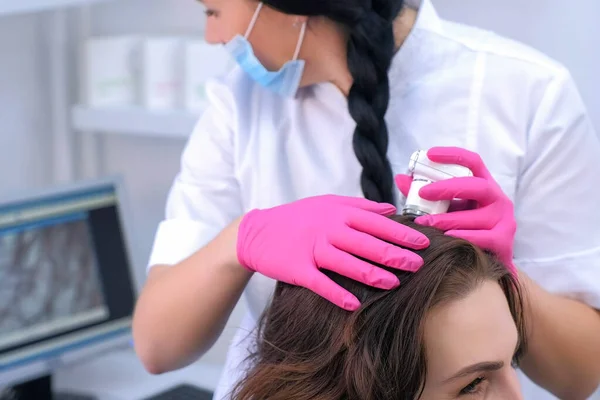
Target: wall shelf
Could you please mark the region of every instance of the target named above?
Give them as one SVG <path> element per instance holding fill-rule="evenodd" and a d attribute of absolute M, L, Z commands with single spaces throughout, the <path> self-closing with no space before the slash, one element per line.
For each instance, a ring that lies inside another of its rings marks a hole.
<path fill-rule="evenodd" d="M 180 110 L 172 111 L 154 111 L 136 107 L 126 108 L 92 108 L 80 105 L 74 107 L 72 111 L 72 125 L 75 130 L 83 132 L 88 132 L 114 134 L 127 134 L 143 136 L 181 138 L 189 137 L 199 117 L 199 114 Z"/>
<path fill-rule="evenodd" d="M 0 17 L 9 15 L 29 13 L 52 10 L 67 7 L 84 5 L 110 1 L 116 1 L 114 0 L 0 0 Z"/>

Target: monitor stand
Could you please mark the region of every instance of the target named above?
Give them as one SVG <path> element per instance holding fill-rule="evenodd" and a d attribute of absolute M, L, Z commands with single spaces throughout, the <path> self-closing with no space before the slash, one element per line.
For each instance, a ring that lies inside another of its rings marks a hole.
<path fill-rule="evenodd" d="M 52 391 L 52 379 L 50 375 L 22 383 L 13 387 L 9 390 L 10 394 L 7 399 L 14 400 L 97 400 L 95 396 L 61 392 L 56 393 Z"/>

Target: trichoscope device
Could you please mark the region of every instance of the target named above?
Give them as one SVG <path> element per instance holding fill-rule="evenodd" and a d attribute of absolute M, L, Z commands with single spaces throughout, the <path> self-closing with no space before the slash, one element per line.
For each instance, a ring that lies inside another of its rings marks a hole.
<path fill-rule="evenodd" d="M 446 213 L 450 205 L 450 200 L 438 201 L 430 201 L 423 199 L 419 196 L 419 191 L 422 187 L 434 182 L 457 177 L 464 177 L 473 176 L 472 171 L 468 168 L 460 165 L 435 163 L 428 158 L 426 150 L 417 150 L 411 156 L 408 168 L 408 172 L 413 178 L 409 192 L 406 199 L 405 205 L 402 210 L 402 215 L 411 215 L 415 217 L 425 215 Z"/>

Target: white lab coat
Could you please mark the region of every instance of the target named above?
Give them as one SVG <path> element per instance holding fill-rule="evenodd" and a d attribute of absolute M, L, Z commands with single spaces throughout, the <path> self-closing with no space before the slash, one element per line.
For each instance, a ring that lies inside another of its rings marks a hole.
<path fill-rule="evenodd" d="M 388 155 L 395 173 L 405 173 L 410 154 L 415 150 L 438 146 L 459 146 L 478 152 L 507 195 L 513 198 L 518 226 L 514 250 L 516 264 L 547 290 L 577 299 L 600 309 L 600 144 L 570 74 L 562 65 L 527 47 L 485 31 L 441 20 L 429 0 L 422 0 L 415 27 L 395 57 L 390 72 L 391 100 L 387 117 L 390 139 Z M 254 208 L 267 208 L 306 197 L 328 193 L 362 197 L 359 182 L 360 166 L 352 150 L 352 137 L 355 124 L 349 115 L 345 97 L 330 83 L 301 89 L 296 99 L 284 99 L 257 86 L 241 71 L 236 69 L 226 78 L 211 83 L 208 88 L 211 105 L 197 124 L 182 157 L 181 169 L 170 191 L 165 218 L 158 229 L 149 265 L 177 263 L 206 244 L 236 217 Z M 270 298 L 275 282 L 256 273 L 243 293 L 249 310 L 235 341 L 246 337 Z M 240 367 L 251 338 L 241 344 L 233 343 L 215 399 L 223 399 L 244 370 Z M 523 377 L 523 391 L 527 400 L 554 399 Z M 399 193 L 398 207 L 404 202 Z"/>

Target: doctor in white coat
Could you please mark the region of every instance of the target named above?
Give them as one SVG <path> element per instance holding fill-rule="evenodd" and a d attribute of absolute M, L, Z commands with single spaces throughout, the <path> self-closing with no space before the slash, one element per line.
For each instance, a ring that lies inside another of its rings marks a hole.
<path fill-rule="evenodd" d="M 466 165 L 476 173 L 472 178 L 455 178 L 421 193 L 433 199 L 458 197 L 476 200 L 478 207 L 419 220 L 496 252 L 519 272 L 530 313 L 530 347 L 520 369 L 525 399 L 586 399 L 596 388 L 600 379 L 600 168 L 600 144 L 572 78 L 564 66 L 523 45 L 485 31 L 441 20 L 429 0 L 203 0 L 207 13 L 206 40 L 225 45 L 240 67 L 208 86 L 210 106 L 199 121 L 182 156 L 181 169 L 170 191 L 165 219 L 159 226 L 149 264 L 148 279 L 135 310 L 134 334 L 137 353 L 150 373 L 163 373 L 190 364 L 214 344 L 241 295 L 250 309 L 228 354 L 227 365 L 215 397 L 224 400 L 243 372 L 239 364 L 247 356 L 248 334 L 270 299 L 276 280 L 304 286 L 350 311 L 359 307 L 358 300 L 329 281 L 319 269 L 328 269 L 386 290 L 399 284 L 393 275 L 359 260 L 355 255 L 396 268 L 416 270 L 422 261 L 410 250 L 429 245 L 421 235 L 398 224 L 388 225 L 385 217 L 402 204 L 408 181 L 403 174 L 412 151 L 429 147 L 432 160 Z M 404 249 L 383 242 L 402 244 Z"/>

